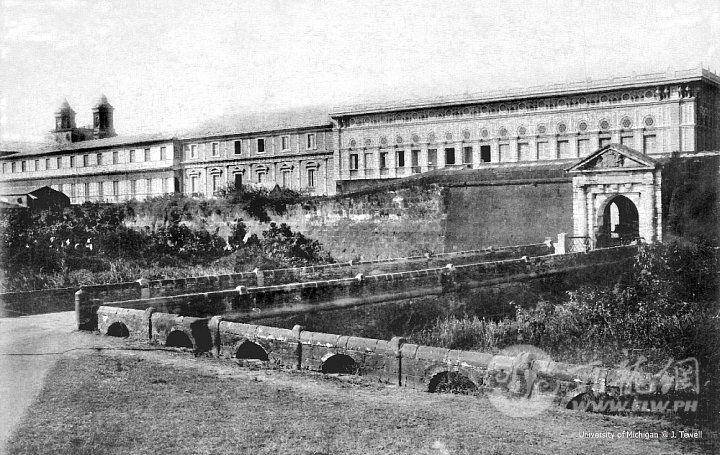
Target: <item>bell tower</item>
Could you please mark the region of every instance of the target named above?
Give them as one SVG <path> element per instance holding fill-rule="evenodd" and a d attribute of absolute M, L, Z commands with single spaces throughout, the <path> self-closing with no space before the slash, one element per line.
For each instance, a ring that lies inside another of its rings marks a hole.
<path fill-rule="evenodd" d="M 93 114 L 93 139 L 99 139 L 117 136 L 116 135 L 113 124 L 113 106 L 108 101 L 104 94 L 99 97 L 92 110 Z"/>
<path fill-rule="evenodd" d="M 55 113 L 55 128 L 52 133 L 57 143 L 66 143 L 74 141 L 74 135 L 76 128 L 75 116 L 76 114 L 69 104 L 68 100 L 65 97 Z"/>

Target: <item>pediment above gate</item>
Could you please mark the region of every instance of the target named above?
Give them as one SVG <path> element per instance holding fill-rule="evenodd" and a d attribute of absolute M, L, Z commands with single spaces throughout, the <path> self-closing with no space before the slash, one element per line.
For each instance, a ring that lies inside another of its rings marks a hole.
<path fill-rule="evenodd" d="M 585 173 L 615 171 L 646 170 L 652 170 L 657 167 L 658 162 L 650 157 L 624 145 L 618 144 L 608 144 L 587 156 L 566 170 L 570 173 Z"/>

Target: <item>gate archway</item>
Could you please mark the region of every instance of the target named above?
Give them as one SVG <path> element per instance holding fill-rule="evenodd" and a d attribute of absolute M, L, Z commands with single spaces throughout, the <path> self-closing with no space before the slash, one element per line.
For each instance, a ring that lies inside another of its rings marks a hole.
<path fill-rule="evenodd" d="M 623 195 L 618 195 L 610 196 L 606 199 L 598 212 L 596 239 L 598 247 L 612 246 L 622 244 L 627 244 L 640 237 L 639 226 L 639 213 L 636 205 L 631 199 Z"/>

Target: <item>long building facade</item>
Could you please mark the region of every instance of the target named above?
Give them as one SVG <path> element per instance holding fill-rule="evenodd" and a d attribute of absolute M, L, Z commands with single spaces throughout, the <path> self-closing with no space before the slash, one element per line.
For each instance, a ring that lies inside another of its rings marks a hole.
<path fill-rule="evenodd" d="M 75 114 L 66 100 L 55 114 L 55 128 L 51 133 L 53 142 L 39 147 L 0 147 L 0 188 L 48 186 L 67 195 L 72 203 L 140 200 L 171 193 L 211 197 L 224 187 L 246 185 L 289 188 L 308 195 L 335 195 L 433 171 L 478 170 L 488 171 L 553 166 L 572 179 L 573 234 L 594 238 L 619 227 L 649 241 L 662 240 L 662 160 L 674 155 L 694 156 L 720 148 L 720 77 L 702 68 L 578 83 L 536 87 L 453 98 L 353 107 L 329 112 L 319 109 L 229 117 L 180 134 L 132 136 L 116 136 L 113 120 L 113 107 L 103 95 L 92 108 L 93 125 L 77 128 Z M 620 214 L 630 221 L 609 224 L 611 204 L 615 221 Z"/>

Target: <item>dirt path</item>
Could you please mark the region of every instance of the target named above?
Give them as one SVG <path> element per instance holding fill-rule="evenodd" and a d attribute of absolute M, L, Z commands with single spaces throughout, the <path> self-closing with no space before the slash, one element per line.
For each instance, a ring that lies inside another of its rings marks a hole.
<path fill-rule="evenodd" d="M 5 446 L 10 434 L 23 417 L 28 407 L 41 389 L 47 372 L 62 355 L 72 355 L 78 347 L 83 349 L 98 346 L 109 346 L 118 343 L 114 340 L 103 339 L 88 333 L 75 332 L 75 312 L 62 312 L 13 318 L 0 318 L 0 454 L 5 454 Z"/>

